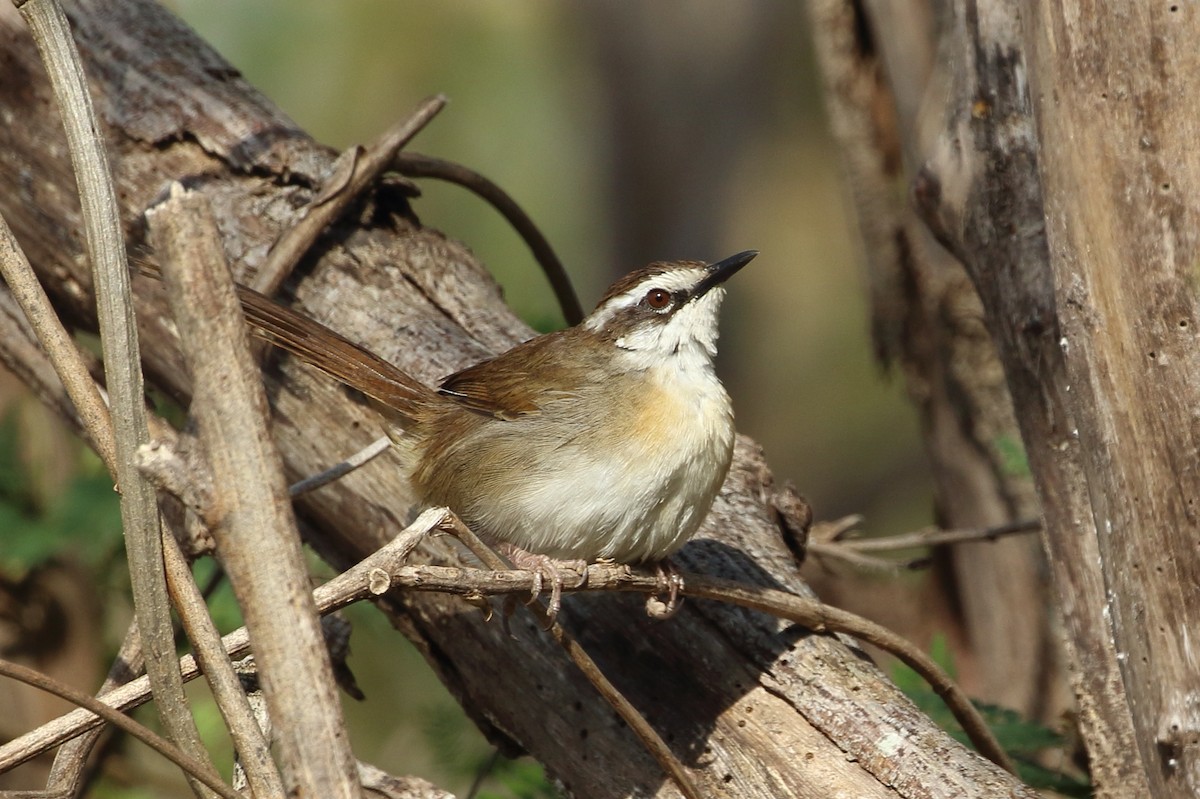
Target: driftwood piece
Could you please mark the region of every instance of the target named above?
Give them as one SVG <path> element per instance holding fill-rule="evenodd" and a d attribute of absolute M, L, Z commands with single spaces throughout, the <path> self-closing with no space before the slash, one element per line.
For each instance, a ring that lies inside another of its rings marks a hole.
<path fill-rule="evenodd" d="M 640 602 L 628 597 L 580 597 L 568 599 L 561 619 L 676 750 L 706 794 L 716 796 L 1033 796 L 1031 791 L 946 737 L 851 647 L 755 613 L 696 601 L 667 623 L 646 619 Z M 273 241 L 317 190 L 335 155 L 310 140 L 174 19 L 145 2 L 93 2 L 69 7 L 112 154 L 124 224 L 132 246 L 144 244 L 143 212 L 173 179 L 203 193 L 218 217 L 227 255 L 241 280 L 249 281 Z M 360 221 L 348 218 L 328 232 L 292 289 L 304 310 L 421 378 L 431 381 L 530 334 L 503 306 L 497 286 L 461 246 L 418 224 L 404 199 L 380 192 Z M 497 740 L 533 754 L 577 796 L 677 795 L 676 791 L 543 633 L 519 615 L 509 635 L 457 598 L 408 594 L 381 602 L 479 723 Z M 83 266 L 74 191 L 43 78 L 19 18 L 0 10 L 5 66 L 0 86 L 0 109 L 22 123 L 0 127 L 0 183 L 13 188 L 0 196 L 0 205 L 62 312 L 79 325 L 92 327 L 90 282 Z M 757 447 L 741 439 L 729 480 L 705 528 L 680 556 L 684 568 L 806 592 L 781 536 L 772 480 Z M 339 388 L 280 357 L 268 369 L 276 441 L 292 476 L 305 476 L 337 461 L 378 434 L 380 420 Z M 395 533 L 413 504 L 388 455 L 300 502 L 312 545 L 335 565 L 348 566 Z M 152 282 L 137 280 L 138 312 L 149 380 L 182 399 L 191 395 L 162 299 Z M 419 557 L 437 562 L 459 557 L 442 539 L 422 548 Z"/>

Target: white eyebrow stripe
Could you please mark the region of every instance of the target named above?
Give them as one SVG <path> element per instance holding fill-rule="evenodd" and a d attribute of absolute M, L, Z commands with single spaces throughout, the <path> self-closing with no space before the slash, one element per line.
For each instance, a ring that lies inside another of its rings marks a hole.
<path fill-rule="evenodd" d="M 684 268 L 662 273 L 648 277 L 627 291 L 610 299 L 585 320 L 584 325 L 586 329 L 596 332 L 603 328 L 618 311 L 637 305 L 642 299 L 650 288 L 662 288 L 674 294 L 679 291 L 685 291 L 696 285 L 706 272 L 703 268 Z"/>

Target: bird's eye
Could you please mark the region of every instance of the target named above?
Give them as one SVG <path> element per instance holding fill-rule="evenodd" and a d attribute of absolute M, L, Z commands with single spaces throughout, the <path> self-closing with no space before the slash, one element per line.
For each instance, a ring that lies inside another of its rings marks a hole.
<path fill-rule="evenodd" d="M 664 310 L 671 302 L 671 294 L 667 290 L 660 288 L 654 288 L 649 290 L 645 297 L 646 304 L 653 310 Z"/>

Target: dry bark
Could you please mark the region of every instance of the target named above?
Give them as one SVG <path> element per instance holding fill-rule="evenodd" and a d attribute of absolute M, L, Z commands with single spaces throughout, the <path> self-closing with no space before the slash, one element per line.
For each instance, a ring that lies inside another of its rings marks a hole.
<path fill-rule="evenodd" d="M 1060 424 L 1043 446 L 1058 446 L 1045 477 L 1087 495 L 1083 507 L 1043 497 L 1050 538 L 1086 539 L 1100 558 L 1083 562 L 1089 583 L 1105 587 L 1104 601 L 1096 606 L 1112 644 L 1143 770 L 1156 797 L 1195 796 L 1200 790 L 1200 657 L 1189 637 L 1200 621 L 1200 531 L 1196 508 L 1200 477 L 1195 465 L 1200 436 L 1195 419 L 1200 400 L 1196 267 L 1200 251 L 1200 122 L 1200 55 L 1195 46 L 1200 20 L 1193 5 L 1169 3 L 1129 6 L 1100 4 L 1080 15 L 1054 3 L 1027 2 L 1021 14 L 1038 138 L 1053 291 L 1038 308 L 1054 312 L 1042 350 L 1053 369 L 1042 381 L 1067 413 L 1054 419 L 1055 403 L 1047 402 L 1041 413 Z"/>
<path fill-rule="evenodd" d="M 971 43 L 960 28 L 947 25 L 939 4 L 918 0 L 895 3 L 811 0 L 815 42 L 833 132 L 838 142 L 864 248 L 875 345 L 881 361 L 898 366 L 920 418 L 934 480 L 937 520 L 942 527 L 991 527 L 1039 515 L 1029 474 L 1012 468 L 1012 451 L 1020 437 L 996 348 L 987 331 L 979 298 L 963 266 L 933 240 L 906 191 L 937 129 L 948 82 L 960 72 L 946 57 Z M 1045 721 L 1055 722 L 1064 703 L 1060 665 L 1042 557 L 1034 538 L 1011 538 L 986 547 L 961 547 L 945 552 L 935 574 L 943 578 L 918 597 L 906 597 L 911 610 L 903 626 L 917 640 L 937 628 L 962 644 L 956 659 L 972 694 Z"/>
<path fill-rule="evenodd" d="M 1080 14 L 1059 3 L 963 2 L 950 4 L 941 54 L 948 61 L 947 83 L 929 94 L 943 110 L 939 128 L 924 148 L 914 196 L 928 224 L 968 270 L 1001 361 L 1045 518 L 1044 548 L 1067 636 L 1080 724 L 1099 796 L 1194 796 L 1200 782 L 1196 742 L 1200 739 L 1196 660 L 1188 637 L 1200 614 L 1200 557 L 1196 549 L 1195 411 L 1200 385 L 1195 343 L 1197 228 L 1200 168 L 1195 151 L 1198 94 L 1195 11 L 1181 4 L 1140 7 L 1095 5 Z"/>
<path fill-rule="evenodd" d="M 705 792 L 713 796 L 1033 796 L 1031 791 L 945 737 L 851 647 L 751 612 L 692 601 L 669 623 L 651 621 L 629 597 L 583 597 L 568 599 L 562 619 L 674 748 Z M 315 144 L 175 20 L 145 2 L 88 2 L 68 8 L 106 129 L 128 241 L 136 248 L 144 243 L 143 212 L 172 179 L 201 191 L 217 214 L 227 255 L 241 280 L 249 281 L 277 235 L 292 224 L 333 163 L 334 153 Z M 530 334 L 504 307 L 495 283 L 461 246 L 420 225 L 402 195 L 382 187 L 356 218 L 334 226 L 305 265 L 293 291 L 305 311 L 429 382 Z M 576 796 L 679 795 L 547 637 L 521 615 L 512 622 L 513 637 L 458 599 L 407 594 L 382 603 L 397 626 L 412 639 L 482 727 L 511 749 L 531 751 Z M 89 279 L 83 264 L 73 183 L 43 76 L 19 19 L 10 10 L 0 12 L 4 62 L 0 108 L 12 123 L 0 129 L 0 206 L 64 315 L 85 328 L 94 325 Z M 741 439 L 729 479 L 704 529 L 679 558 L 684 568 L 806 592 L 783 540 L 772 480 L 756 446 Z M 322 469 L 377 436 L 380 420 L 339 388 L 278 357 L 267 372 L 276 441 L 290 473 L 300 477 Z M 299 503 L 311 545 L 336 566 L 353 563 L 394 533 L 414 503 L 388 456 Z M 150 381 L 183 400 L 191 394 L 160 293 L 149 281 L 136 282 L 145 367 Z M 422 559 L 455 560 L 458 554 L 442 539 L 422 548 Z M 4 343 L 5 358 L 20 358 L 25 342 Z"/>

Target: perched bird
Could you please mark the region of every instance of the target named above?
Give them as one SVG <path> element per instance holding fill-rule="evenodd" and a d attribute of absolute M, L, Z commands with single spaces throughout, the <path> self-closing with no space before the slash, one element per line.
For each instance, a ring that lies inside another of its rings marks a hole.
<path fill-rule="evenodd" d="M 705 519 L 730 467 L 735 433 L 730 400 L 713 367 L 724 282 L 758 254 L 748 250 L 713 264 L 689 261 L 656 263 L 629 273 L 611 286 L 592 313 L 574 327 L 538 336 L 450 376 L 435 390 L 316 322 L 247 289 L 239 291 L 248 321 L 257 334 L 371 398 L 392 421 L 391 439 L 405 453 L 410 483 L 425 502 L 449 506 L 475 532 L 500 545 L 516 564 L 557 577 L 555 562 L 609 559 L 624 563 L 659 563 L 682 546 Z"/>

